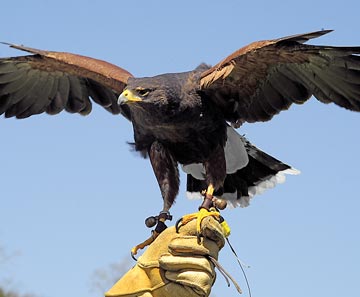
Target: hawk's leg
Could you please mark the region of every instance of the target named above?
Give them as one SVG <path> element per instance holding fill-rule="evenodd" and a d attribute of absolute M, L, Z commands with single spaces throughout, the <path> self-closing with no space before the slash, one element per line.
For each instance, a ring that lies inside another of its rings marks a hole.
<path fill-rule="evenodd" d="M 205 169 L 206 175 L 206 180 L 208 185 L 207 190 L 203 192 L 204 198 L 203 203 L 201 204 L 197 213 L 186 215 L 181 218 L 176 225 L 176 229 L 181 225 L 183 225 L 194 219 L 198 220 L 197 221 L 197 232 L 200 237 L 201 221 L 207 216 L 213 216 L 220 220 L 220 213 L 217 211 L 211 211 L 215 208 L 223 209 L 227 206 L 218 202 L 217 200 L 213 195 L 215 190 L 219 188 L 223 185 L 226 175 L 226 164 L 224 150 L 222 146 L 218 146 L 216 150 L 212 153 L 208 160 L 204 162 Z"/>
<path fill-rule="evenodd" d="M 166 228 L 165 221 L 173 219 L 169 211 L 178 193 L 179 187 L 179 179 L 178 164 L 164 145 L 157 141 L 155 141 L 151 146 L 149 150 L 149 155 L 152 167 L 160 188 L 163 200 L 163 208 L 159 215 L 150 217 L 145 220 L 145 224 L 149 227 L 152 227 L 156 225 L 155 229 L 150 237 L 142 243 L 133 248 L 131 252 L 132 256 L 136 255 L 137 251 L 152 243 L 157 236 Z"/>
<path fill-rule="evenodd" d="M 168 212 L 174 202 L 179 190 L 179 178 L 178 165 L 174 158 L 165 146 L 156 140 L 151 146 L 149 150 L 149 154 L 152 167 L 160 188 L 163 201 L 163 207 L 162 212 Z"/>

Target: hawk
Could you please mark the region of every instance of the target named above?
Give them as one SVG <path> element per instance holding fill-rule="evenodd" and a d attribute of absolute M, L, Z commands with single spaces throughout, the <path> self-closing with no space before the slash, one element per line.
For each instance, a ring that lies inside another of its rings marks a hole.
<path fill-rule="evenodd" d="M 309 45 L 305 44 L 308 40 L 322 36 L 332 30 L 323 30 L 315 32 L 256 42 L 239 49 L 213 67 L 203 64 L 188 72 L 163 74 L 152 77 L 137 78 L 124 69 L 101 60 L 68 53 L 41 50 L 10 44 L 14 48 L 31 53 L 31 55 L 0 59 L 0 114 L 21 119 L 40 113 L 56 114 L 62 111 L 87 115 L 91 112 L 92 101 L 102 106 L 112 114 L 120 114 L 132 122 L 134 134 L 133 148 L 149 158 L 163 197 L 163 207 L 159 217 L 163 220 L 170 217 L 169 211 L 176 198 L 179 188 L 179 163 L 187 174 L 187 191 L 189 196 L 204 196 L 199 221 L 212 206 L 221 208 L 220 198 L 235 206 L 247 206 L 250 198 L 284 180 L 284 173 L 297 174 L 296 170 L 257 148 L 234 130 L 244 123 L 269 121 L 275 115 L 295 104 L 302 104 L 312 96 L 324 103 L 332 103 L 353 111 L 360 111 L 360 47 L 342 47 Z"/>

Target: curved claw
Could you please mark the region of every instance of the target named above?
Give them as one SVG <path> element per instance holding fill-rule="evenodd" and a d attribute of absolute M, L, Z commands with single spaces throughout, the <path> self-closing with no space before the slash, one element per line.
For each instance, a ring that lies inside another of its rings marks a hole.
<path fill-rule="evenodd" d="M 183 218 L 181 218 L 177 220 L 175 224 L 175 227 L 176 233 L 179 233 L 179 230 L 182 224 Z"/>
<path fill-rule="evenodd" d="M 168 217 L 161 217 L 157 222 L 157 223 L 156 227 L 154 231 L 152 231 L 151 236 L 141 243 L 137 245 L 131 249 L 131 256 L 136 262 L 137 260 L 135 256 L 137 254 L 138 250 L 142 249 L 151 244 L 159 235 L 159 234 L 167 228 L 166 224 L 164 223 Z"/>
<path fill-rule="evenodd" d="M 137 245 L 131 249 L 131 256 L 136 262 L 137 260 L 135 256 L 137 254 L 138 250 L 142 249 L 149 245 L 156 239 L 159 234 L 158 232 L 154 231 L 153 231 L 151 235 L 151 236 L 141 243 Z"/>
<path fill-rule="evenodd" d="M 177 221 L 175 225 L 176 232 L 178 233 L 181 226 L 186 224 L 195 219 L 197 219 L 198 215 L 198 213 L 191 213 L 193 214 L 189 214 L 185 215 L 178 220 Z"/>

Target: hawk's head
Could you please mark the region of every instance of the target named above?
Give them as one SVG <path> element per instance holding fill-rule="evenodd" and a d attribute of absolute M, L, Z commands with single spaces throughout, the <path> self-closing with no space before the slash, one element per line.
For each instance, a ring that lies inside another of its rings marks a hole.
<path fill-rule="evenodd" d="M 165 74 L 160 76 L 141 78 L 133 78 L 129 79 L 127 87 L 125 89 L 119 97 L 118 104 L 128 104 L 131 106 L 135 103 L 134 105 L 145 106 L 145 104 L 166 105 L 172 102 L 175 102 L 180 100 L 182 90 L 183 86 L 183 79 L 177 74 Z"/>

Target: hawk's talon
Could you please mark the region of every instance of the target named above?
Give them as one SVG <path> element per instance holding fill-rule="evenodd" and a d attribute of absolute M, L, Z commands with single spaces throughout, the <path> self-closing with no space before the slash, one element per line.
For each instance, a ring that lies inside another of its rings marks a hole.
<path fill-rule="evenodd" d="M 200 246 L 201 242 L 201 237 L 203 237 L 201 233 L 197 233 L 197 242 Z"/>
<path fill-rule="evenodd" d="M 179 230 L 182 224 L 182 218 L 181 218 L 177 220 L 175 224 L 175 227 L 176 233 L 179 233 Z"/>
<path fill-rule="evenodd" d="M 138 250 L 145 248 L 145 247 L 150 245 L 157 237 L 160 234 L 155 231 L 152 231 L 151 236 L 141 243 L 137 245 L 131 249 L 131 256 L 136 262 L 137 260 L 135 256 L 137 254 Z"/>
<path fill-rule="evenodd" d="M 175 225 L 176 231 L 177 232 L 178 232 L 181 226 L 186 224 L 195 219 L 197 220 L 196 224 L 196 228 L 198 243 L 202 242 L 201 241 L 202 234 L 201 233 L 201 223 L 204 218 L 208 216 L 212 216 L 218 220 L 221 218 L 220 213 L 213 208 L 208 209 L 201 207 L 197 213 L 193 213 L 191 214 L 185 215 L 177 221 Z"/>
<path fill-rule="evenodd" d="M 145 248 L 145 247 L 150 245 L 158 236 L 161 232 L 165 230 L 167 227 L 165 223 L 166 220 L 170 220 L 173 218 L 172 217 L 169 212 L 160 212 L 159 216 L 147 218 L 145 222 L 155 220 L 156 224 L 155 229 L 151 232 L 151 236 L 141 243 L 137 245 L 131 249 L 131 256 L 135 261 L 137 260 L 135 256 L 137 254 L 138 250 Z"/>

